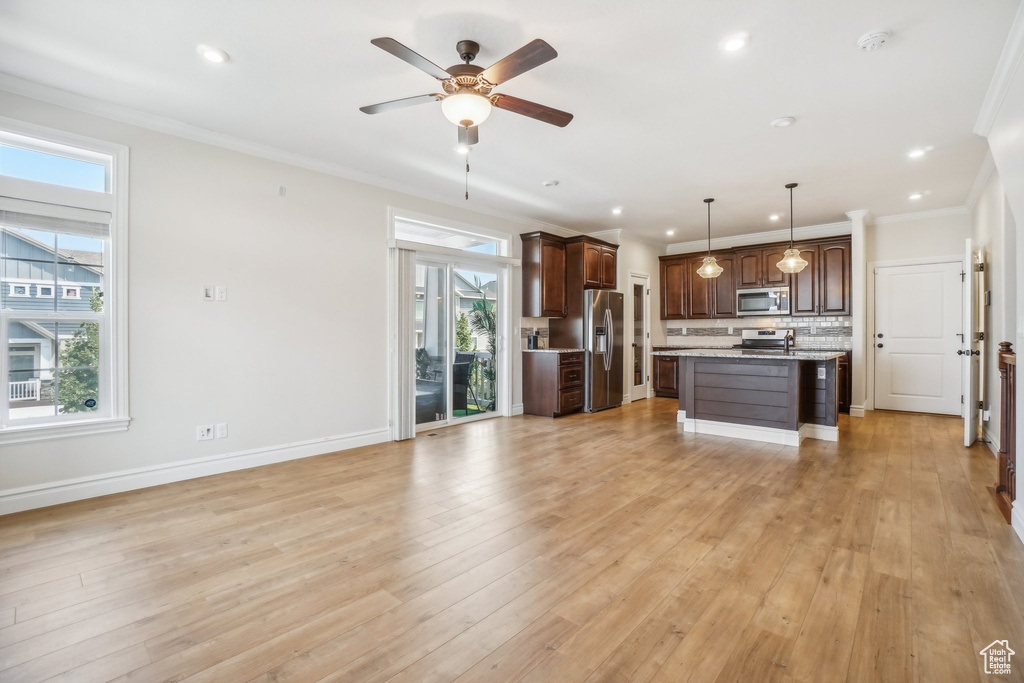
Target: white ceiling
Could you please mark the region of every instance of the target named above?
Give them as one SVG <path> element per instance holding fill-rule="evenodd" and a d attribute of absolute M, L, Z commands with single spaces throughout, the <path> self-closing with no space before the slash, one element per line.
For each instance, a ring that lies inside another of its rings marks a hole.
<path fill-rule="evenodd" d="M 443 118 L 438 102 L 368 117 L 358 106 L 437 90 L 437 81 L 368 43 L 374 37 L 391 36 L 444 67 L 458 62 L 454 43 L 468 37 L 483 47 L 475 63 L 486 66 L 534 38 L 544 38 L 560 57 L 495 89 L 572 112 L 576 118 L 564 130 L 496 109 L 481 127 L 481 143 L 473 150 L 470 207 L 486 207 L 586 232 L 618 228 L 667 243 L 697 239 L 706 231 L 704 197 L 712 196 L 715 235 L 733 235 L 780 228 L 767 214 L 787 211 L 786 182 L 798 182 L 795 213 L 797 226 L 843 221 L 845 210 L 867 209 L 877 216 L 963 205 L 985 153 L 986 143 L 971 131 L 1020 0 L 828 0 L 665 0 L 624 3 L 619 0 L 482 2 L 381 0 L 371 2 L 238 0 L 154 2 L 134 0 L 4 0 L 0 5 L 0 70 L 20 78 L 361 171 L 450 202 L 462 199 L 462 158 L 455 153 L 456 128 Z M 862 34 L 879 28 L 893 32 L 886 48 L 862 54 L 855 43 Z M 227 66 L 210 66 L 195 53 L 198 42 L 222 47 L 233 57 Z M 751 43 L 739 53 L 725 53 L 717 46 L 724 35 L 748 30 Z M 906 151 L 926 144 L 936 148 L 924 159 L 908 160 Z M 768 121 L 787 114 L 798 119 L 789 129 L 770 128 Z M 916 203 L 907 199 L 912 190 L 931 192 Z M 541 187 L 548 178 L 561 181 L 556 188 Z"/>

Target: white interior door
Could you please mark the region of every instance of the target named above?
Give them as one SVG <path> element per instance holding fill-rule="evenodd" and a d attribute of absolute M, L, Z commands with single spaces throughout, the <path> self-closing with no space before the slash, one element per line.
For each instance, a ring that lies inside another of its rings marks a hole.
<path fill-rule="evenodd" d="M 963 320 L 962 264 L 958 262 L 875 268 L 875 337 L 872 341 L 875 355 L 875 407 L 881 409 L 960 415 L 962 406 L 962 375 L 961 335 Z"/>
<path fill-rule="evenodd" d="M 971 446 L 977 438 L 979 422 L 979 395 L 980 351 L 978 347 L 978 313 L 975 271 L 978 260 L 973 253 L 972 239 L 967 238 L 965 250 L 965 270 L 963 292 L 963 338 L 961 362 L 965 392 L 964 415 L 964 446 Z"/>
<path fill-rule="evenodd" d="M 642 400 L 648 397 L 649 374 L 648 363 L 650 349 L 649 340 L 649 278 L 631 275 L 628 295 L 632 302 L 632 344 L 626 365 L 627 369 L 627 387 L 630 387 L 630 401 Z"/>

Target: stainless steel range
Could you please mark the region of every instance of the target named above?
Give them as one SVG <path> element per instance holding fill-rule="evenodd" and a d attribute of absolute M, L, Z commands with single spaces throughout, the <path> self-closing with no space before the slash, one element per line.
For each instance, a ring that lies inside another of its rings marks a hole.
<path fill-rule="evenodd" d="M 793 329 L 774 328 L 772 329 L 746 329 L 741 331 L 741 344 L 735 345 L 735 349 L 756 350 L 768 350 L 789 351 L 795 339 Z"/>

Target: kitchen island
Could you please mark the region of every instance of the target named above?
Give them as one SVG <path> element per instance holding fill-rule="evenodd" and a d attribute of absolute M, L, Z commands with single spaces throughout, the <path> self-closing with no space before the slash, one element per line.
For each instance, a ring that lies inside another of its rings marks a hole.
<path fill-rule="evenodd" d="M 838 441 L 837 412 L 837 361 L 844 353 L 817 351 L 773 351 L 726 349 L 680 349 L 654 352 L 654 356 L 678 356 L 679 420 L 687 432 L 734 437 L 795 446 L 806 438 Z"/>

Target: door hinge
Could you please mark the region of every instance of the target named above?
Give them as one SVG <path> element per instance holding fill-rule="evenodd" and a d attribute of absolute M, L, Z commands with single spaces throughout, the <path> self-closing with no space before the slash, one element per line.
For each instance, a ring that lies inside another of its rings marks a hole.
<path fill-rule="evenodd" d="M 965 396 L 961 395 L 961 404 L 964 404 L 965 400 L 964 402 L 964 397 Z"/>
<path fill-rule="evenodd" d="M 649 287 L 646 291 L 646 292 L 648 296 L 651 294 L 651 290 Z"/>
<path fill-rule="evenodd" d="M 961 275 L 961 281 L 962 283 L 965 282 L 965 272 L 962 271 L 960 275 Z"/>

